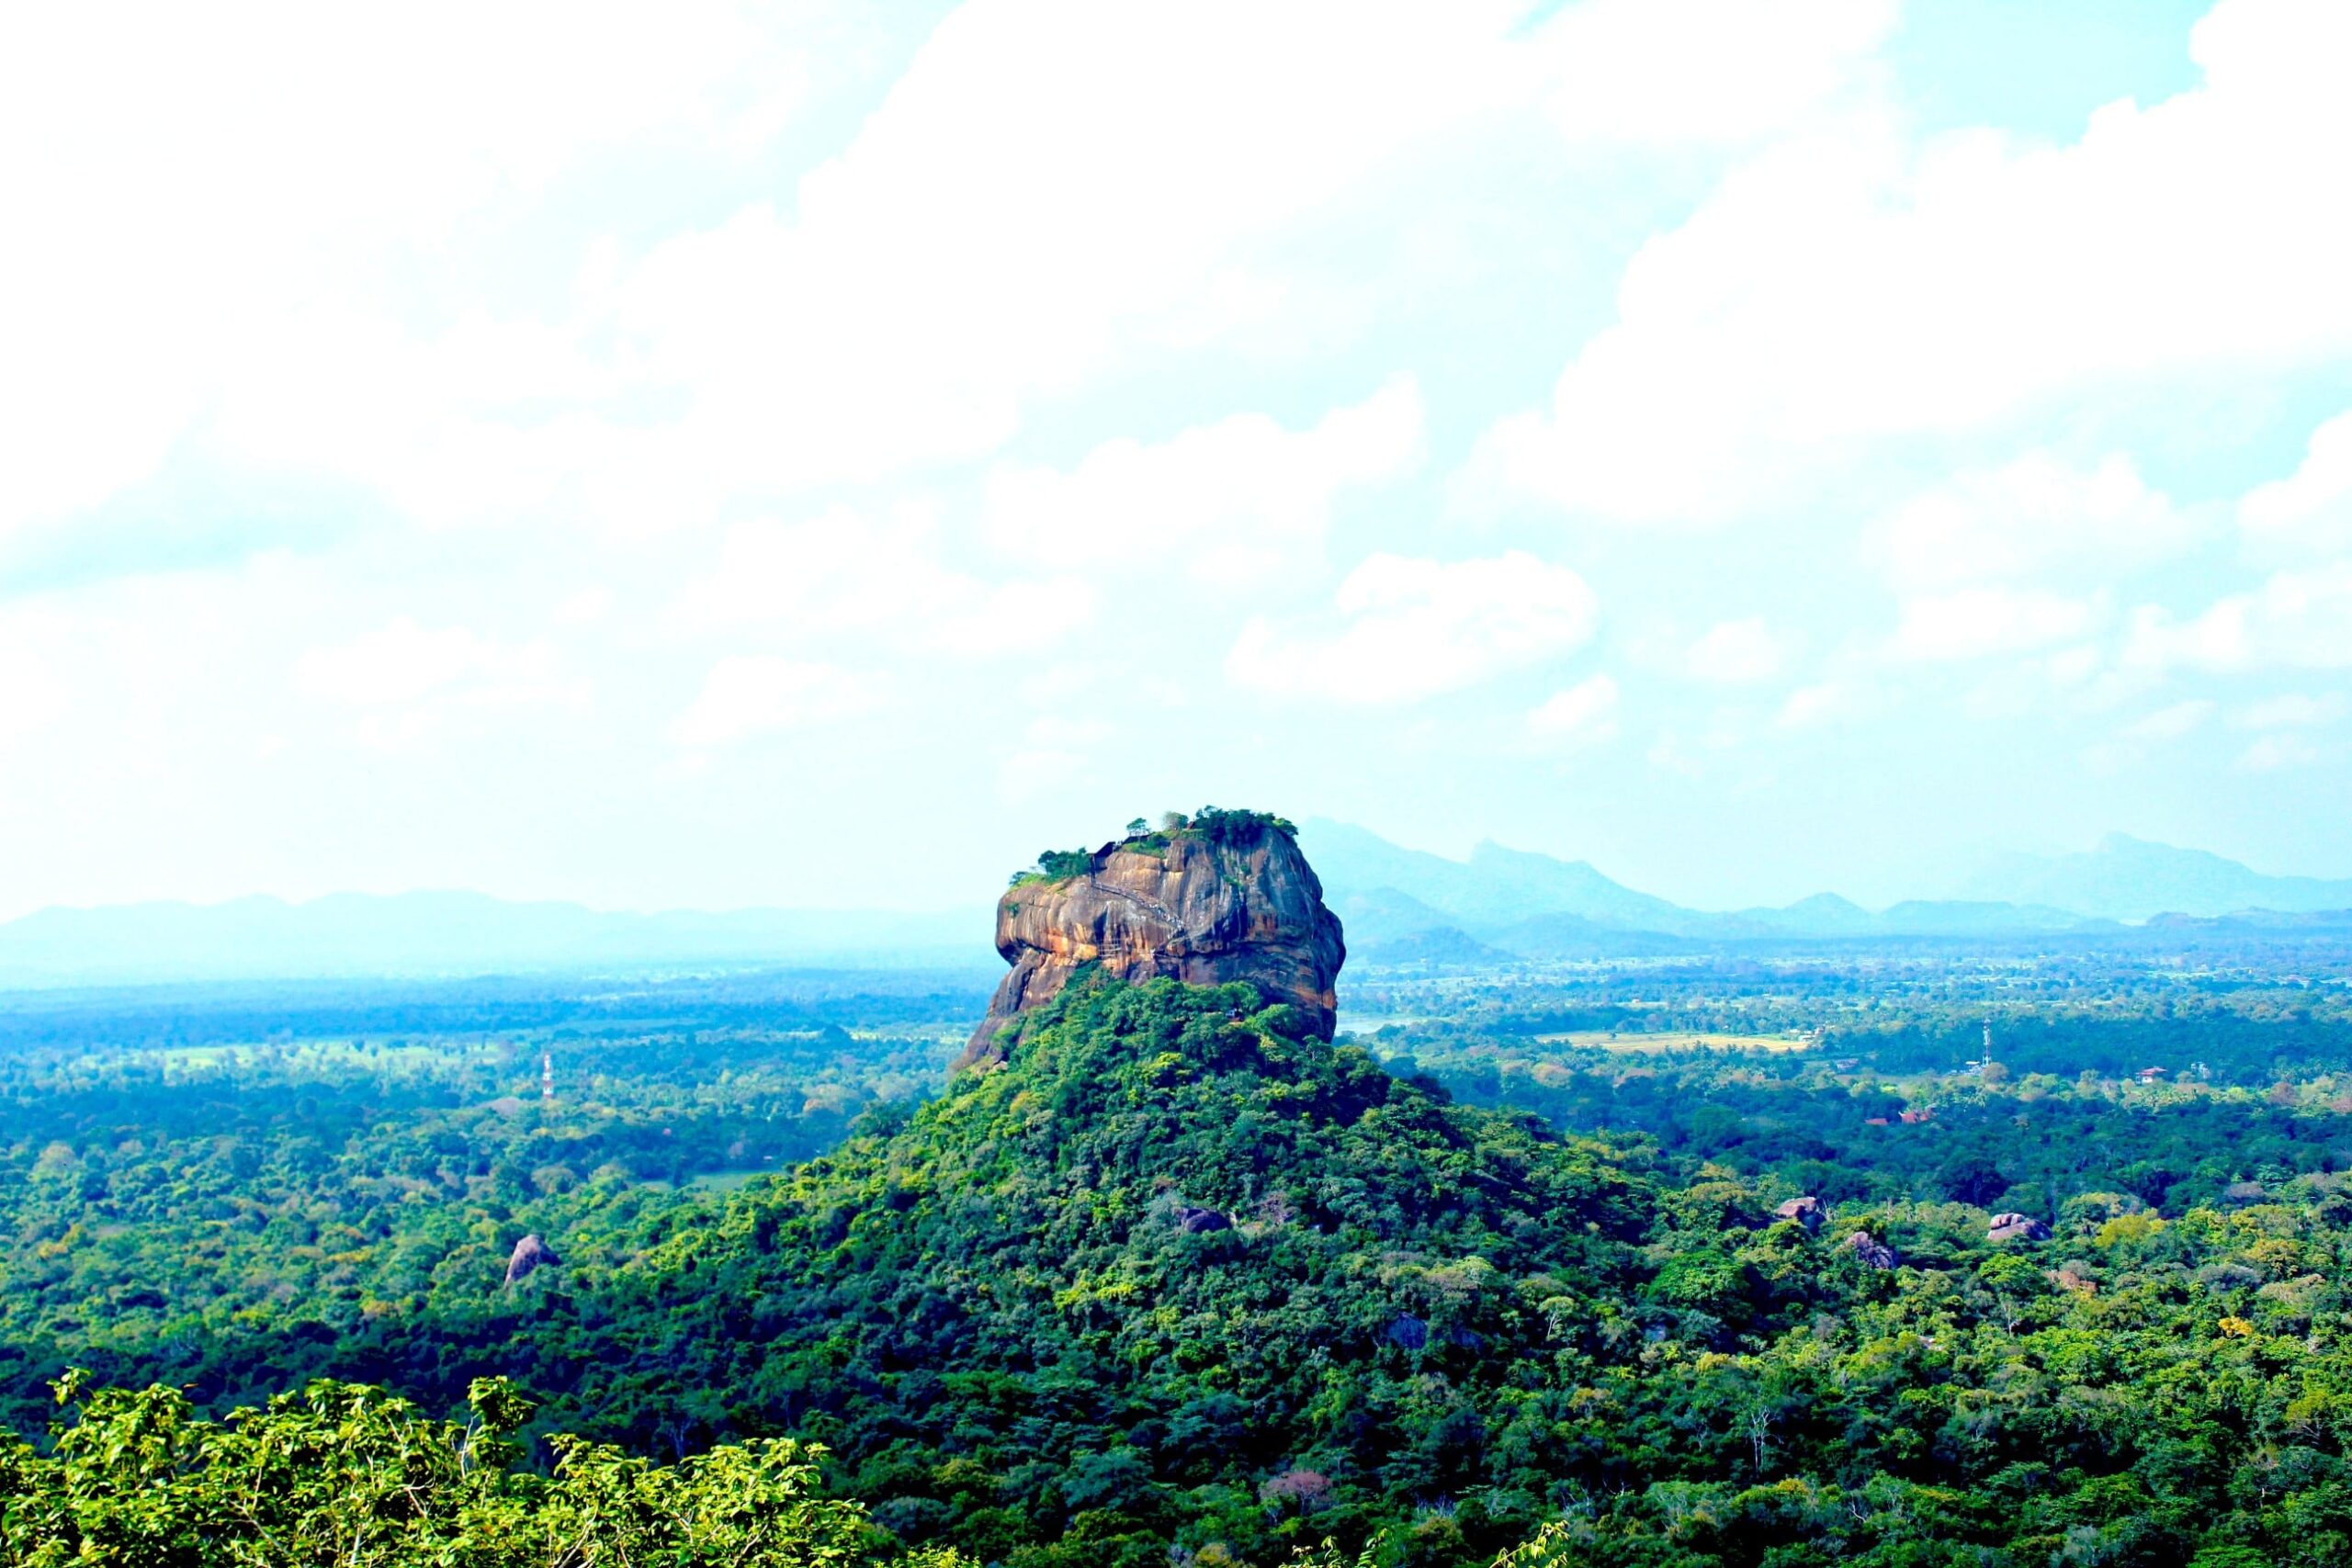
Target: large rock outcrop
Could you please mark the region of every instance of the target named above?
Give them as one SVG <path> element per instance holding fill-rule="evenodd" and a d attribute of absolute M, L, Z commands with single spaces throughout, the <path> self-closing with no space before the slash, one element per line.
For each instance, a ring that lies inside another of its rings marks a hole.
<path fill-rule="evenodd" d="M 503 1283 L 511 1288 L 540 1269 L 555 1266 L 560 1260 L 538 1235 L 529 1234 L 521 1238 L 512 1251 Z"/>
<path fill-rule="evenodd" d="M 1774 1213 L 1776 1219 L 1797 1222 L 1809 1233 L 1818 1232 L 1827 1216 L 1827 1209 L 1818 1197 L 1806 1195 L 1786 1201 L 1776 1207 Z"/>
<path fill-rule="evenodd" d="M 971 1066 L 1002 1058 L 1000 1035 L 1088 967 L 1126 982 L 1165 976 L 1198 986 L 1250 981 L 1270 1000 L 1295 1004 L 1325 1039 L 1336 1023 L 1336 977 L 1345 956 L 1340 921 L 1323 902 L 1321 886 L 1286 825 L 1249 813 L 1204 813 L 1195 826 L 1133 836 L 1082 856 L 1073 854 L 1060 874 L 1033 877 L 1010 887 L 997 908 L 996 946 L 1011 966 L 958 1065 Z"/>

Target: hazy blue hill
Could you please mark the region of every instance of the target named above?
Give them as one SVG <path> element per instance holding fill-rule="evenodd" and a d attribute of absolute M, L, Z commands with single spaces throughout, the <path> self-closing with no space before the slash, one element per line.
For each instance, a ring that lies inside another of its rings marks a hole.
<path fill-rule="evenodd" d="M 1378 966 L 1419 965 L 1446 968 L 1486 969 L 1510 963 L 1522 954 L 1502 951 L 1475 939 L 1454 926 L 1441 925 L 1364 943 L 1353 954 L 1359 963 Z"/>
<path fill-rule="evenodd" d="M 2268 875 L 2216 854 L 2149 841 L 2117 833 L 2109 835 L 2089 852 L 2052 856 L 2010 856 L 1988 867 L 1962 888 L 1963 897 L 2052 907 L 2111 919 L 2138 920 L 2164 913 L 2214 917 L 2250 909 L 2308 912 L 2352 908 L 2352 880 Z"/>
<path fill-rule="evenodd" d="M 1521 958 L 1555 959 L 1655 955 L 1698 951 L 1703 944 L 1798 940 L 1809 942 L 1918 936 L 1967 937 L 2062 931 L 2083 926 L 2084 918 L 2059 908 L 1991 900 L 1908 901 L 1876 914 L 1834 894 L 1821 893 L 1781 908 L 1752 908 L 1728 913 L 1694 910 L 1620 884 L 1590 865 L 1482 841 L 1465 862 L 1401 848 L 1359 827 L 1312 819 L 1300 836 L 1361 957 L 1382 963 L 1409 937 L 1450 931 Z"/>
<path fill-rule="evenodd" d="M 898 966 L 968 962 L 976 934 L 989 930 L 984 911 L 918 914 L 865 911 L 605 912 L 566 903 L 508 901 L 469 892 L 423 892 L 390 896 L 339 894 L 300 904 L 258 896 L 213 905 L 165 902 L 87 908 L 50 908 L 0 926 L 0 985 L 41 985 L 203 979 L 477 976 L 505 972 L 680 964 L 885 962 Z"/>
<path fill-rule="evenodd" d="M 1639 931 L 1678 931 L 1690 923 L 1694 912 L 1651 895 L 1635 891 L 1608 877 L 1585 862 L 1565 862 L 1540 853 L 1510 849 L 1488 840 L 1476 845 L 1466 867 L 1487 893 L 1487 906 L 1474 917 L 1482 921 L 1517 919 L 1541 914 L 1571 913 L 1599 924 Z"/>
<path fill-rule="evenodd" d="M 2149 918 L 2143 928 L 2152 932 L 2191 935 L 2209 932 L 2222 934 L 2271 932 L 2290 935 L 2333 936 L 2352 931 L 2352 908 L 2311 911 L 2243 910 L 2222 918 L 2167 913 Z"/>
<path fill-rule="evenodd" d="M 1692 912 L 1617 883 L 1590 865 L 1482 841 L 1465 863 L 1396 846 L 1361 828 L 1318 819 L 1304 824 L 1300 843 L 1346 919 L 1346 906 L 1337 901 L 1379 889 L 1392 890 L 1469 929 L 1503 926 L 1541 915 L 1573 914 L 1600 925 L 1633 930 L 1674 929 L 1694 919 Z"/>
<path fill-rule="evenodd" d="M 1373 886 L 1335 893 L 1327 886 L 1326 900 L 1341 919 L 1350 953 L 1362 956 L 1383 945 L 1433 931 L 1455 929 L 1452 917 L 1391 886 Z"/>
<path fill-rule="evenodd" d="M 1869 935 L 1882 929 L 1877 916 L 1838 895 L 1822 892 L 1781 908 L 1753 908 L 1738 911 L 1738 918 L 1760 928 L 1776 932 L 1811 936 Z"/>
<path fill-rule="evenodd" d="M 1359 964 L 1391 964 L 1393 952 L 1403 952 L 1398 942 L 1417 942 L 1443 932 L 1468 941 L 1453 917 L 1395 889 L 1382 886 L 1324 896 L 1348 934 L 1348 954 Z"/>
<path fill-rule="evenodd" d="M 2070 911 L 2048 907 L 1996 901 L 1943 900 L 1907 900 L 1890 907 L 1874 918 L 1874 931 L 1892 935 L 1985 934 L 1994 932 L 2061 931 L 2080 929 L 2092 922 Z"/>
<path fill-rule="evenodd" d="M 1362 828 L 1323 819 L 1310 819 L 1300 826 L 1299 843 L 1324 886 L 1328 902 L 1348 920 L 1347 900 L 1382 890 L 1446 916 L 1459 918 L 1458 906 L 1477 897 L 1476 881 L 1465 863 L 1394 844 Z"/>
<path fill-rule="evenodd" d="M 1680 954 L 1702 950 L 1704 943 L 1698 939 L 1665 931 L 1631 930 L 1607 925 L 1568 912 L 1532 917 L 1480 933 L 1493 945 L 1520 957 L 1544 960 L 1574 960 Z"/>

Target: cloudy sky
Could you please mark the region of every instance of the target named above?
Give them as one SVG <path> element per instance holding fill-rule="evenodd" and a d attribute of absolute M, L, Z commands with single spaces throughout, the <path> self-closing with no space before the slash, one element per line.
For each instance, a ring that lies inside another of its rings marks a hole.
<path fill-rule="evenodd" d="M 973 904 L 1039 847 L 1100 838 L 1132 814 L 1210 801 L 1340 818 L 1450 853 L 1491 835 L 1699 904 L 1939 892 L 1992 852 L 2083 847 L 2110 829 L 2216 849 L 2273 871 L 2352 875 L 2352 8 L 2336 0 L 1633 0 L 1428 4 L 439 5 L 12 7 L 0 38 L 0 915 L 51 903 L 458 886 L 621 907 Z"/>

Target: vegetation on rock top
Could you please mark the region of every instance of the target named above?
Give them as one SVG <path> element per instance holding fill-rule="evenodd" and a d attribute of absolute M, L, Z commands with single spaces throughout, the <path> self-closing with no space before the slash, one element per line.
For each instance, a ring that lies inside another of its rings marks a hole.
<path fill-rule="evenodd" d="M 1104 848 L 1154 853 L 1188 836 L 1211 844 L 1244 844 L 1265 832 L 1277 832 L 1295 840 L 1297 829 L 1294 823 L 1272 813 L 1204 806 L 1194 813 L 1167 812 L 1155 829 L 1141 817 L 1131 821 L 1124 837 Z M 1041 852 L 1033 867 L 1013 873 L 1010 885 L 1016 887 L 1037 882 L 1063 880 L 1091 874 L 1102 852 L 1080 849 L 1068 851 L 1048 850 Z"/>

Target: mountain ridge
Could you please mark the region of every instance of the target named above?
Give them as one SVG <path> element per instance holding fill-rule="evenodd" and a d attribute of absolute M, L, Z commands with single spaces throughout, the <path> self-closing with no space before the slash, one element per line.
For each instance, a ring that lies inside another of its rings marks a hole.
<path fill-rule="evenodd" d="M 1999 897 L 1990 871 L 1959 898 L 1905 898 L 1873 911 L 1828 891 L 1781 906 L 1715 911 L 1690 908 L 1620 884 L 1586 861 L 1568 861 L 1483 840 L 1462 862 L 1395 845 L 1353 825 L 1310 818 L 1302 829 L 1335 906 L 1347 917 L 1366 960 L 1385 963 L 1387 953 L 1485 948 L 1535 958 L 1626 956 L 1687 951 L 1724 942 L 2101 935 L 2168 916 L 2195 920 L 2352 910 L 2352 881 L 2269 877 L 2208 852 L 2182 851 L 2110 833 L 2098 850 L 2073 859 L 2103 868 L 2105 883 L 2069 864 L 2072 877 L 2011 878 L 2018 897 Z M 2148 885 L 2206 894 L 2172 900 L 2121 892 L 2134 869 L 2146 870 Z M 2222 897 L 2222 888 L 2250 895 L 2280 891 L 2284 908 Z M 2307 928 L 2255 920 L 2279 931 Z"/>
<path fill-rule="evenodd" d="M 2110 831 L 2090 851 L 2053 855 L 2004 855 L 1961 886 L 1962 897 L 2047 904 L 2098 918 L 2138 921 L 2166 914 L 2210 918 L 2263 909 L 2282 913 L 2311 913 L 2352 908 L 2352 880 L 2265 874 L 2211 852 L 2187 849 Z"/>
<path fill-rule="evenodd" d="M 1954 898 L 1905 900 L 1873 911 L 1828 891 L 1778 907 L 1696 910 L 1619 883 L 1592 864 L 1483 840 L 1463 861 L 1402 847 L 1352 824 L 1309 818 L 1299 834 L 1362 962 L 1465 964 L 1697 953 L 1719 944 L 2038 938 L 2090 939 L 2141 931 L 2196 936 L 2237 930 L 2295 937 L 2352 927 L 2352 880 L 2267 875 L 2218 855 L 2110 833 L 2093 850 L 2063 856 L 2005 856 L 1962 885 Z M 991 917 L 984 908 L 920 911 L 790 909 L 607 911 L 556 900 L 507 899 L 464 890 L 332 894 L 302 901 L 256 894 L 209 904 L 168 900 L 86 908 L 52 906 L 0 923 L 0 989 L 198 981 L 435 977 L 700 966 L 962 967 Z"/>

